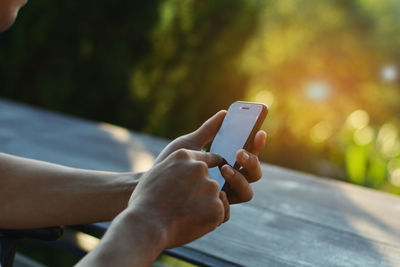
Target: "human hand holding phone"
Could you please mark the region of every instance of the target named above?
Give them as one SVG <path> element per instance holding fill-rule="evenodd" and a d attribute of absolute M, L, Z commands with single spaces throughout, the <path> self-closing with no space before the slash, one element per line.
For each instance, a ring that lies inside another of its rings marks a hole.
<path fill-rule="evenodd" d="M 252 146 L 246 149 L 242 149 L 235 151 L 236 155 L 236 160 L 242 167 L 239 171 L 227 165 L 222 166 L 221 171 L 222 175 L 230 185 L 230 189 L 226 192 L 230 204 L 245 202 L 250 200 L 253 196 L 253 191 L 249 183 L 255 182 L 261 178 L 261 167 L 258 158 L 259 152 L 264 148 L 267 135 L 263 130 L 256 131 L 252 139 Z M 201 150 L 212 141 L 220 128 L 223 121 L 228 111 L 223 110 L 218 112 L 204 123 L 203 125 L 193 132 L 183 136 L 179 137 L 171 142 L 159 155 L 156 159 L 155 165 L 163 160 L 170 154 L 179 149 L 184 148 L 194 150 Z M 226 213 L 226 221 L 228 218 L 228 213 Z"/>
<path fill-rule="evenodd" d="M 209 169 L 210 177 L 218 182 L 221 189 L 228 193 L 232 192 L 229 199 L 234 203 L 245 201 L 249 201 L 253 195 L 252 189 L 248 183 L 244 183 L 240 178 L 240 174 L 248 175 L 247 180 L 252 181 L 258 180 L 262 175 L 260 165 L 256 156 L 246 151 L 254 149 L 254 142 L 259 140 L 255 139 L 260 128 L 267 114 L 268 110 L 267 106 L 263 104 L 237 101 L 230 106 L 226 115 L 221 125 L 210 146 L 210 152 L 221 155 L 225 160 L 225 165 Z M 232 188 L 243 188 L 240 190 L 232 190 Z M 258 154 L 259 150 L 254 152 Z"/>
<path fill-rule="evenodd" d="M 204 146 L 212 141 L 221 127 L 227 112 L 220 111 L 208 120 L 197 130 L 189 134 L 180 137 L 171 142 L 158 156 L 152 169 L 143 175 L 129 202 L 128 207 L 115 218 L 99 245 L 80 262 L 78 266 L 123 265 L 149 266 L 165 248 L 178 246 L 191 241 L 214 229 L 223 222 L 229 219 L 229 203 L 236 203 L 251 200 L 253 192 L 249 184 L 261 178 L 261 168 L 257 155 L 265 145 L 266 133 L 262 131 L 255 131 L 254 136 L 250 135 L 249 139 L 252 146 L 235 152 L 236 161 L 242 168 L 235 169 L 228 165 L 221 166 L 222 175 L 230 185 L 228 192 L 220 191 L 220 185 L 210 177 L 208 168 L 221 164 L 223 158 L 212 153 L 200 152 Z"/>
<path fill-rule="evenodd" d="M 165 247 L 169 248 L 178 246 L 190 242 L 211 231 L 225 221 L 225 214 L 226 206 L 229 206 L 224 192 L 219 191 L 219 186 L 215 180 L 210 179 L 207 168 L 216 166 L 222 162 L 222 158 L 219 155 L 202 151 L 196 151 L 185 149 L 179 149 L 169 155 L 166 159 L 152 167 L 149 171 L 145 173 L 132 195 L 127 208 L 146 217 L 146 222 L 154 222 L 161 227 L 166 236 L 167 242 Z"/>
<path fill-rule="evenodd" d="M 220 191 L 218 183 L 210 179 L 207 168 L 216 166 L 222 162 L 222 158 L 218 155 L 202 151 L 196 151 L 184 149 L 178 149 L 161 162 L 155 165 L 141 177 L 140 181 L 131 196 L 127 208 L 120 213 L 113 221 L 98 246 L 81 260 L 77 266 L 150 266 L 163 250 L 183 245 L 196 239 L 213 230 L 224 222 L 226 206 L 229 206 L 225 193 Z"/>

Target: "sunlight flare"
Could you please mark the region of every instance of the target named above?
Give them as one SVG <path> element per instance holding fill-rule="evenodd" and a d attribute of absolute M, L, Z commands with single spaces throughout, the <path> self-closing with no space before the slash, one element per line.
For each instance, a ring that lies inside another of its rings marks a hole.
<path fill-rule="evenodd" d="M 313 142 L 317 143 L 321 143 L 325 141 L 331 136 L 332 132 L 332 128 L 331 124 L 327 121 L 324 121 L 320 122 L 311 128 L 310 133 L 310 137 Z"/>
<path fill-rule="evenodd" d="M 360 109 L 353 112 L 348 116 L 347 121 L 348 125 L 349 125 L 355 129 L 360 129 L 366 127 L 369 123 L 370 118 L 368 113 L 364 110 L 363 110 Z"/>

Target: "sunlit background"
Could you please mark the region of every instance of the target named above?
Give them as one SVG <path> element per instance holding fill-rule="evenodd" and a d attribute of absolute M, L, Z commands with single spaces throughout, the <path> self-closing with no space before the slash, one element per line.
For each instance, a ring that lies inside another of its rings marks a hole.
<path fill-rule="evenodd" d="M 240 100 L 263 102 L 269 106 L 270 112 L 263 127 L 269 134 L 267 147 L 260 157 L 266 162 L 346 181 L 400 195 L 400 85 L 399 81 L 400 47 L 400 1 L 354 0 L 298 1 L 290 0 L 268 1 L 196 1 L 192 0 L 142 1 L 62 1 L 36 0 L 30 2 L 21 12 L 15 27 L 0 36 L 0 96 L 58 111 L 118 125 L 157 136 L 172 138 L 195 129 L 207 118 L 218 110 L 227 108 L 233 101 Z M 122 139 L 125 132 L 119 130 Z M 106 130 L 112 126 L 104 124 Z"/>

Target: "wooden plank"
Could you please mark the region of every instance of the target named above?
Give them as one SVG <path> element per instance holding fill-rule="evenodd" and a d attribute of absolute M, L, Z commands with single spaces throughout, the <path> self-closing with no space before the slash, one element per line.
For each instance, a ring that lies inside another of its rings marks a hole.
<path fill-rule="evenodd" d="M 255 192 L 255 198 L 251 204 L 262 209 L 268 209 L 277 212 L 322 225 L 379 241 L 400 246 L 400 198 L 395 196 L 329 179 L 320 179 L 314 176 L 292 171 L 269 165 L 263 165 L 264 178 L 254 186 Z"/>
<path fill-rule="evenodd" d="M 381 243 L 359 236 L 302 220 L 267 210 L 261 210 L 249 204 L 243 204 L 232 207 L 232 219 L 214 232 L 188 245 L 190 247 L 206 253 L 211 253 L 245 266 L 356 266 L 397 266 L 400 262 L 400 248 L 387 244 Z"/>
<path fill-rule="evenodd" d="M 113 171 L 143 171 L 151 166 L 155 157 L 169 141 L 159 138 L 153 138 L 142 134 L 131 132 L 123 128 L 103 123 L 97 123 L 55 113 L 0 99 L 0 151 L 20 156 L 37 159 L 79 168 Z"/>
<path fill-rule="evenodd" d="M 218 266 L 218 262 L 228 265 L 233 263 L 246 266 L 400 266 L 400 198 L 390 195 L 328 179 L 323 179 L 313 176 L 269 165 L 263 164 L 264 178 L 254 185 L 255 197 L 252 202 L 232 206 L 231 220 L 213 232 L 190 244 L 168 252 L 179 257 L 185 257 L 196 263 L 207 261 L 210 266 Z M 131 132 L 119 127 L 77 119 L 6 101 L 0 100 L 0 151 L 76 167 L 115 171 L 144 170 L 150 166 L 154 158 L 168 141 Z M 109 223 L 99 223 L 83 227 L 84 231 L 102 234 L 107 228 Z"/>

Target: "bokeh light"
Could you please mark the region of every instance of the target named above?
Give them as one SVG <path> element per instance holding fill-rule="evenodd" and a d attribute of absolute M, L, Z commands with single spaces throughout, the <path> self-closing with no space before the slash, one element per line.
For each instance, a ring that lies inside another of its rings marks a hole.
<path fill-rule="evenodd" d="M 400 143 L 398 139 L 398 133 L 397 129 L 394 125 L 390 123 L 385 123 L 380 129 L 378 133 L 377 142 L 377 148 L 380 153 L 387 158 L 391 158 L 397 156 L 400 152 Z"/>
<path fill-rule="evenodd" d="M 311 128 L 310 133 L 310 137 L 312 141 L 316 143 L 320 143 L 325 141 L 329 138 L 332 133 L 332 127 L 330 123 L 326 121 L 321 121 L 323 122 L 320 122 Z"/>
<path fill-rule="evenodd" d="M 389 172 L 392 173 L 394 170 L 399 169 L 400 169 L 400 158 L 393 158 L 395 159 L 391 159 L 388 163 L 388 167 L 387 167 Z"/>
<path fill-rule="evenodd" d="M 372 127 L 368 126 L 365 126 L 367 127 L 357 129 L 354 133 L 353 138 L 355 143 L 361 146 L 366 145 L 372 142 L 374 137 L 374 131 Z"/>
<path fill-rule="evenodd" d="M 308 84 L 307 83 L 306 90 L 306 94 L 309 99 L 316 101 L 324 101 L 328 99 L 331 95 L 332 94 L 331 90 L 332 90 L 330 85 L 326 82 L 322 81 L 315 81 Z"/>
<path fill-rule="evenodd" d="M 359 129 L 363 128 L 367 126 L 369 122 L 369 114 L 364 110 L 357 110 L 353 112 L 348 116 L 347 121 L 348 124 L 355 129 Z"/>
<path fill-rule="evenodd" d="M 390 182 L 395 186 L 400 187 L 400 168 L 396 169 L 391 173 L 390 178 Z"/>
<path fill-rule="evenodd" d="M 275 98 L 272 92 L 271 92 L 267 90 L 263 90 L 256 94 L 255 101 L 258 102 L 266 104 L 270 109 L 273 104 L 275 99 Z"/>
<path fill-rule="evenodd" d="M 387 65 L 383 67 L 381 71 L 381 76 L 384 81 L 389 82 L 394 82 L 397 78 L 397 68 L 393 65 Z"/>

